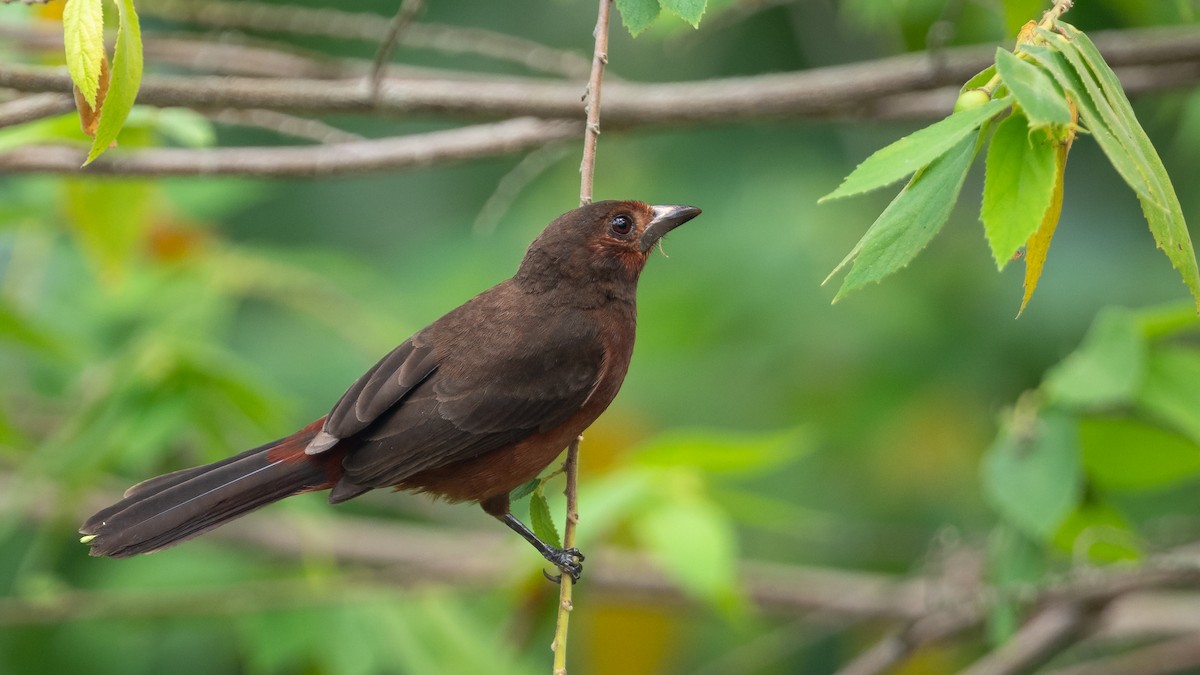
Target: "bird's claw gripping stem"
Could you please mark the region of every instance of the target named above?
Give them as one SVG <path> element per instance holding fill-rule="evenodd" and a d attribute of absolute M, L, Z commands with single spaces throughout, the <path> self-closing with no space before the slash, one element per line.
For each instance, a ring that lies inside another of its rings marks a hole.
<path fill-rule="evenodd" d="M 579 582 L 583 569 L 582 563 L 586 558 L 576 547 L 565 549 L 551 548 L 543 554 L 546 559 L 557 567 L 564 573 L 568 574 L 574 583 Z M 552 575 L 543 570 L 543 575 L 553 583 L 561 583 L 562 574 Z"/>

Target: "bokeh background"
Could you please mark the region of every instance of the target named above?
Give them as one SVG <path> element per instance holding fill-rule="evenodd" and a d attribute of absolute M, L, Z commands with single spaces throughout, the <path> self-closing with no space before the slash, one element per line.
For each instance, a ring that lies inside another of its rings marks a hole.
<path fill-rule="evenodd" d="M 522 673 L 548 671 L 555 593 L 524 543 L 472 506 L 435 504 L 420 496 L 377 493 L 332 509 L 316 494 L 286 501 L 213 535 L 153 556 L 119 561 L 88 558 L 74 531 L 83 514 L 139 479 L 226 455 L 290 432 L 324 413 L 359 372 L 416 329 L 513 272 L 527 244 L 549 220 L 577 203 L 579 147 L 543 152 L 546 168 L 510 196 L 494 193 L 523 157 L 505 156 L 422 170 L 322 180 L 114 179 L 9 174 L 0 185 L 0 673 Z M 1078 140 L 1067 167 L 1063 216 L 1038 293 L 1020 320 L 1021 264 L 996 272 L 977 218 L 983 166 L 976 166 L 947 227 L 907 270 L 831 306 L 837 283 L 820 284 L 891 198 L 890 190 L 819 207 L 815 202 L 871 151 L 920 126 L 918 122 L 782 120 L 605 133 L 600 139 L 595 196 L 700 205 L 703 216 L 670 236 L 641 279 L 639 341 L 630 374 L 615 405 L 586 435 L 582 455 L 582 534 L 589 559 L 570 628 L 572 673 L 830 673 L 874 641 L 889 617 L 836 616 L 821 608 L 766 611 L 746 595 L 746 570 L 769 568 L 783 576 L 815 569 L 900 577 L 930 573 L 950 554 L 984 550 L 998 525 L 981 492 L 980 464 L 1006 410 L 1078 344 L 1101 309 L 1187 302 L 1185 289 L 1147 231 L 1136 200 L 1089 137 Z M 924 49 L 936 23 L 946 44 L 1007 43 L 1043 3 L 990 0 L 847 1 L 714 3 L 698 31 L 667 17 L 637 39 L 613 25 L 610 73 L 629 80 L 671 81 L 805 69 Z M 589 55 L 596 6 L 577 0 L 511 0 L 501 3 L 431 2 L 420 20 L 488 28 Z M 1200 97 L 1186 89 L 1137 98 L 1134 105 L 1169 169 L 1189 221 L 1199 218 Z M 1190 476 L 1114 501 L 1146 551 L 1200 533 L 1200 494 Z M 1067 18 L 1088 32 L 1192 22 L 1196 3 L 1080 0 Z M 122 144 L 172 144 L 170 124 L 225 144 L 278 144 L 277 134 L 139 110 Z M 979 641 L 921 651 L 907 672 L 949 672 L 987 647 Z M 396 62 L 520 73 L 510 64 L 401 47 Z M 367 136 L 444 126 L 438 119 L 386 120 L 347 116 L 326 121 Z M 262 34 L 307 50 L 370 59 L 373 45 Z M 1 6 L 0 21 L 9 29 L 55 22 L 54 3 L 45 7 Z M 3 59 L 52 64 L 55 58 L 0 43 Z M 391 16 L 395 2 L 358 0 L 339 8 Z M 628 583 L 644 574 L 684 593 L 641 592 Z M 1072 563 L 1072 552 L 1044 544 L 1049 566 Z M 144 30 L 182 30 L 155 16 L 146 1 Z M 0 131 L 0 148 L 22 142 L 19 128 Z"/>

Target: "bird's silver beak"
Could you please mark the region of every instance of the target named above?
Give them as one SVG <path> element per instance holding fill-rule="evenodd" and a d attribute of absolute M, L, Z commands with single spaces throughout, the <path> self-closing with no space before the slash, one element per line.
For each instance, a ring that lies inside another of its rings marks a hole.
<path fill-rule="evenodd" d="M 668 232 L 701 214 L 701 210 L 695 207 L 682 205 L 653 205 L 654 218 L 646 227 L 639 240 L 639 248 L 644 254 Z"/>

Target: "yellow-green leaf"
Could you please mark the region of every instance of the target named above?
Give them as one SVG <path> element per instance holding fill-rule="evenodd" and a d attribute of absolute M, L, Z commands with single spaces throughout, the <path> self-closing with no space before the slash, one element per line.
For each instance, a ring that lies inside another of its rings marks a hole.
<path fill-rule="evenodd" d="M 103 30 L 103 0 L 68 0 L 63 8 L 63 22 L 65 54 L 69 75 L 90 108 L 96 109 L 102 64 L 105 54 Z"/>
<path fill-rule="evenodd" d="M 660 6 L 664 9 L 679 17 L 690 24 L 694 27 L 698 27 L 701 18 L 705 10 L 706 4 L 706 0 L 660 0 Z"/>
<path fill-rule="evenodd" d="M 1071 115 L 1065 97 L 1049 75 L 1040 68 L 999 47 L 996 56 L 997 71 L 1024 111 L 1032 127 L 1042 127 L 1050 125 L 1067 125 L 1071 123 Z"/>
<path fill-rule="evenodd" d="M 985 105 L 956 112 L 942 120 L 909 135 L 876 152 L 865 160 L 831 193 L 821 198 L 821 202 L 864 192 L 891 184 L 925 167 L 958 146 L 961 141 L 986 122 L 995 117 L 1011 104 L 1011 97 L 989 101 Z"/>
<path fill-rule="evenodd" d="M 1077 49 L 1085 68 L 1090 70 L 1116 117 L 1128 135 L 1135 156 L 1141 161 L 1143 172 L 1148 174 L 1148 181 L 1155 194 L 1139 199 L 1157 245 L 1162 248 L 1192 294 L 1198 310 L 1200 310 L 1200 270 L 1179 201 L 1168 174 L 1156 150 L 1138 121 L 1118 79 L 1090 39 L 1083 33 L 1068 24 L 1060 24 L 1071 38 L 1070 42 Z M 1064 54 L 1071 60 L 1071 50 L 1064 48 Z M 1078 70 L 1081 66 L 1072 59 L 1072 63 Z"/>
<path fill-rule="evenodd" d="M 143 67 L 142 45 L 138 20 L 132 0 L 116 0 L 119 16 L 119 28 L 111 71 L 110 83 L 93 143 L 84 166 L 92 162 L 115 142 L 134 103 L 141 82 Z"/>
<path fill-rule="evenodd" d="M 1014 113 L 1001 122 L 991 140 L 986 159 L 986 172 L 980 216 L 997 265 L 1002 269 L 1012 259 L 1015 252 L 1036 232 L 1050 204 L 1055 182 L 1055 152 L 1053 143 L 1043 130 L 1029 130 L 1029 121 L 1021 109 L 1014 109 Z"/>
<path fill-rule="evenodd" d="M 1024 287 L 1024 292 L 1018 316 L 1023 312 L 1036 289 L 1042 272 L 1052 238 L 1061 214 L 1063 199 L 1063 180 L 1069 144 L 1058 144 L 1055 155 L 1055 179 L 1050 204 L 1043 216 L 1041 224 L 1026 244 Z"/>

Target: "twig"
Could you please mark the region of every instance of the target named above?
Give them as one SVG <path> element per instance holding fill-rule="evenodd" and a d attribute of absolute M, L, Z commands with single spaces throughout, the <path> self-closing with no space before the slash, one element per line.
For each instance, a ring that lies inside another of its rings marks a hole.
<path fill-rule="evenodd" d="M 1031 672 L 1086 635 L 1095 620 L 1095 608 L 1084 607 L 1082 603 L 1067 603 L 1048 607 L 1028 622 L 1010 639 L 994 651 L 989 653 L 961 672 L 960 675 L 1014 675 Z"/>
<path fill-rule="evenodd" d="M 529 153 L 498 181 L 495 189 L 480 209 L 472 229 L 477 233 L 491 233 L 523 189 L 566 155 L 568 151 L 566 146 L 547 145 L 533 150 Z"/>
<path fill-rule="evenodd" d="M 401 35 L 413 22 L 424 7 L 424 0 L 402 0 L 400 8 L 389 24 L 388 29 L 375 54 L 369 72 L 369 80 L 372 99 L 377 100 L 382 80 L 386 71 L 385 67 L 392 55 Z"/>
<path fill-rule="evenodd" d="M 1167 675 L 1175 673 L 1193 672 L 1200 667 L 1200 634 L 1193 633 L 1140 648 L 1121 654 L 1091 660 L 1051 671 L 1046 675 Z"/>
<path fill-rule="evenodd" d="M 551 648 L 554 653 L 553 666 L 553 675 L 566 675 L 567 644 L 570 612 L 573 608 L 572 596 L 574 581 L 569 574 L 562 573 L 560 577 L 559 601 L 556 619 L 555 633 Z M 581 436 L 568 446 L 563 467 L 565 475 L 566 519 L 564 526 L 563 543 L 564 548 L 569 549 L 574 548 L 576 529 L 578 518 L 578 494 L 577 489 L 578 455 Z"/>
<path fill-rule="evenodd" d="M 137 6 L 143 14 L 221 28 L 235 28 L 357 40 L 379 43 L 386 40 L 391 20 L 373 14 L 355 13 L 326 8 L 316 9 L 293 5 L 277 5 L 255 2 L 223 2 L 219 0 L 145 0 Z M 399 36 L 398 43 L 410 47 L 455 54 L 467 53 L 520 64 L 534 71 L 578 78 L 590 71 L 590 62 L 573 52 L 557 49 L 526 39 L 482 29 L 423 23 Z"/>
<path fill-rule="evenodd" d="M 591 72 L 585 96 L 586 123 L 583 154 L 580 170 L 581 176 L 580 203 L 584 205 L 592 203 L 596 149 L 600 128 L 601 91 L 604 70 L 608 60 L 607 48 L 609 15 L 611 6 L 611 0 L 600 0 L 597 23 L 594 33 L 595 42 Z"/>
<path fill-rule="evenodd" d="M 1053 6 L 1044 13 L 1040 23 L 1044 27 L 1052 27 L 1054 22 L 1070 9 L 1073 5 L 1073 0 L 1054 0 Z"/>
<path fill-rule="evenodd" d="M 79 169 L 86 154 L 81 148 L 57 145 L 34 145 L 18 147 L 0 154 L 0 172 L 44 172 L 104 175 L 205 176 L 232 175 L 258 177 L 318 177 L 438 165 L 488 155 L 511 153 L 566 140 L 579 134 L 580 124 L 566 121 L 519 118 L 506 121 L 404 136 L 296 147 L 254 147 L 199 149 L 160 148 L 109 152 L 84 170 Z"/>
<path fill-rule="evenodd" d="M 68 94 L 45 93 L 27 96 L 0 104 L 0 128 L 21 124 L 52 116 L 69 112 L 75 109 L 73 98 Z"/>
<path fill-rule="evenodd" d="M 593 33 L 594 47 L 592 66 L 585 97 L 586 125 L 584 131 L 584 142 L 580 171 L 581 177 L 580 206 L 590 204 L 592 200 L 597 140 L 598 140 L 603 75 L 608 59 L 607 51 L 609 18 L 612 0 L 599 0 L 597 22 Z M 554 640 L 551 647 L 554 653 L 553 666 L 553 675 L 567 675 L 567 643 L 570 613 L 573 609 L 572 598 L 574 579 L 565 573 L 560 576 L 560 592 Z M 564 548 L 574 548 L 575 532 L 578 521 L 578 501 L 577 484 L 579 443 L 581 439 L 577 438 L 568 446 L 563 467 L 565 475 L 566 519 L 564 527 Z"/>
<path fill-rule="evenodd" d="M 361 142 L 367 140 L 363 136 L 342 130 L 319 120 L 295 116 L 269 110 L 242 110 L 226 109 L 209 113 L 208 117 L 215 122 L 235 126 L 253 127 L 269 130 L 281 135 L 313 141 L 324 144 Z"/>

